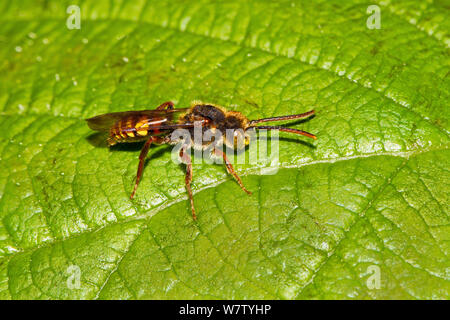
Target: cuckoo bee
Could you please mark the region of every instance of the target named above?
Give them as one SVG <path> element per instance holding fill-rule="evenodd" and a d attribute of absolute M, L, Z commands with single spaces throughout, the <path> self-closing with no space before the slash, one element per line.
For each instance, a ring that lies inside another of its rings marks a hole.
<path fill-rule="evenodd" d="M 174 108 L 174 103 L 169 101 L 162 104 L 154 110 L 130 111 L 109 113 L 86 119 L 88 126 L 94 130 L 109 133 L 108 144 L 112 146 L 118 143 L 125 143 L 141 141 L 145 141 L 139 157 L 139 163 L 134 187 L 129 199 L 133 199 L 142 176 L 146 156 L 152 144 L 178 144 L 180 139 L 172 139 L 171 134 L 178 129 L 186 129 L 193 138 L 195 128 L 200 127 L 202 131 L 213 130 L 220 130 L 223 142 L 230 148 L 241 148 L 249 144 L 250 140 L 249 130 L 256 129 L 277 130 L 297 134 L 316 139 L 315 135 L 301 130 L 279 126 L 258 125 L 266 122 L 281 121 L 306 118 L 314 115 L 314 110 L 298 114 L 251 120 L 247 119 L 244 115 L 236 111 L 228 111 L 223 107 L 213 104 L 194 101 L 189 108 Z M 193 197 L 191 188 L 192 174 L 192 164 L 190 155 L 187 151 L 187 144 L 180 149 L 179 156 L 186 165 L 185 183 L 190 202 L 193 218 L 196 219 Z M 214 148 L 212 152 L 214 156 L 223 158 L 228 173 L 232 175 L 244 192 L 251 194 L 244 186 L 240 178 L 235 171 L 231 163 L 224 152 Z M 195 144 L 195 139 L 191 139 L 194 143 L 194 148 L 206 148 L 211 142 L 202 142 L 201 146 Z M 224 133 L 228 130 L 233 130 L 234 134 L 230 136 Z M 245 141 L 238 146 L 237 141 Z"/>

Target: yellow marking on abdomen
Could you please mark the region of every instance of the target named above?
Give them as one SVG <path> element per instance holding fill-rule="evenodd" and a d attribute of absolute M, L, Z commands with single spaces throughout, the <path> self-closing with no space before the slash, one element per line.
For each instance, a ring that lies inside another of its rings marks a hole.
<path fill-rule="evenodd" d="M 132 128 L 133 126 L 132 122 L 133 124 L 133 122 L 131 118 L 127 120 L 126 124 L 126 128 Z"/>
<path fill-rule="evenodd" d="M 146 136 L 148 133 L 148 131 L 146 130 L 137 130 L 137 134 L 141 136 Z"/>
<path fill-rule="evenodd" d="M 134 133 L 131 131 L 127 131 L 127 135 L 130 137 L 135 137 Z"/>
<path fill-rule="evenodd" d="M 137 123 L 136 122 L 135 128 L 137 129 L 145 125 L 147 123 L 145 121 L 141 121 Z"/>

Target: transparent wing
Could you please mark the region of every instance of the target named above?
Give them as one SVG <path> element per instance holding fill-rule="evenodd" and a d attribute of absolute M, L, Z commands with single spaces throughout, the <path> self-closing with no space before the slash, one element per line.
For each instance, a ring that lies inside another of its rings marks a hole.
<path fill-rule="evenodd" d="M 99 131 L 109 131 L 114 124 L 120 120 L 129 119 L 140 119 L 143 117 L 147 117 L 147 121 L 149 125 L 158 123 L 158 122 L 162 125 L 177 125 L 172 120 L 175 115 L 179 115 L 186 112 L 189 108 L 175 108 L 177 109 L 161 110 L 150 110 L 130 111 L 109 113 L 93 117 L 86 120 L 88 125 L 92 130 Z"/>

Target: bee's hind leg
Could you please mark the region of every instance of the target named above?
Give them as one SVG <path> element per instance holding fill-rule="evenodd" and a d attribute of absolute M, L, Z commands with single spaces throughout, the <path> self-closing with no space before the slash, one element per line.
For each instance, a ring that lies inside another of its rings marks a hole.
<path fill-rule="evenodd" d="M 242 182 L 242 181 L 238 175 L 235 171 L 232 165 L 229 161 L 224 152 L 220 150 L 216 149 L 213 150 L 215 151 L 213 151 L 215 155 L 223 157 L 228 173 L 230 173 L 235 179 L 238 183 L 242 190 L 246 192 L 246 193 L 250 195 L 253 193 L 252 192 L 246 189 Z"/>
<path fill-rule="evenodd" d="M 138 186 L 141 178 L 142 176 L 145 160 L 151 145 L 156 139 L 155 137 L 150 137 L 145 143 L 141 151 L 139 158 L 139 163 L 134 188 L 131 194 L 130 199 L 133 199 Z"/>
<path fill-rule="evenodd" d="M 192 175 L 192 164 L 190 155 L 188 154 L 184 148 L 181 148 L 179 153 L 180 157 L 182 160 L 186 165 L 186 173 L 185 180 L 186 190 L 187 190 L 190 201 L 193 218 L 195 220 L 197 219 L 195 211 L 192 192 L 191 187 Z"/>
<path fill-rule="evenodd" d="M 166 102 L 157 107 L 156 110 L 167 110 L 165 109 L 169 110 L 174 108 L 174 103 L 171 101 L 167 101 L 169 102 Z"/>

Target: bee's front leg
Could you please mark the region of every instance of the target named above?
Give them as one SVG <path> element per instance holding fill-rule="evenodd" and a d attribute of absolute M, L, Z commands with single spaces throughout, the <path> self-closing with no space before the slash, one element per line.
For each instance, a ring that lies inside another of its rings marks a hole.
<path fill-rule="evenodd" d="M 243 191 L 244 191 L 251 196 L 252 192 L 246 189 L 237 173 L 235 171 L 232 165 L 226 156 L 226 154 L 222 151 L 218 149 L 215 148 L 213 152 L 216 155 L 220 157 L 223 157 L 227 170 L 236 180 Z"/>

